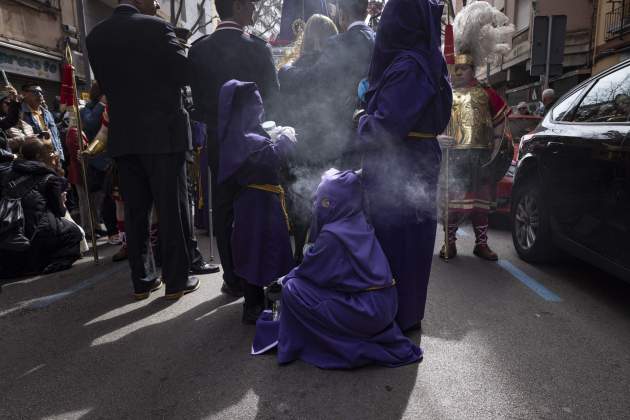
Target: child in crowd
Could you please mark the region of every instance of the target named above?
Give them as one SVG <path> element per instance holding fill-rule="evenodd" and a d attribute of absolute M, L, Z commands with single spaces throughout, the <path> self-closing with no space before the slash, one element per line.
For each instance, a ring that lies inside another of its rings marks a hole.
<path fill-rule="evenodd" d="M 255 324 L 264 306 L 264 287 L 291 270 L 293 262 L 284 192 L 279 183 L 279 171 L 282 163 L 292 149 L 295 142 L 295 134 L 292 128 L 284 127 L 274 141 L 262 127 L 263 105 L 256 83 L 232 80 L 225 83 L 220 91 L 218 123 L 219 159 L 218 183 L 233 183 L 238 191 L 233 201 L 234 223 L 232 234 L 232 258 L 235 273 L 244 280 L 245 301 L 243 315 L 243 323 Z"/>

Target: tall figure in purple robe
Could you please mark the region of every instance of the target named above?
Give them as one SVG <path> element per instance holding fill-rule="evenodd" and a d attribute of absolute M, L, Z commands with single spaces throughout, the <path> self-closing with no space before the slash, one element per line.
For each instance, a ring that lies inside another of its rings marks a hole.
<path fill-rule="evenodd" d="M 219 97 L 218 129 L 219 147 L 218 184 L 228 181 L 236 183 L 241 188 L 234 202 L 234 225 L 232 233 L 232 255 L 235 273 L 246 281 L 243 323 L 254 324 L 263 309 L 264 301 L 263 287 L 289 272 L 293 266 L 293 261 L 283 189 L 279 186 L 279 171 L 281 164 L 293 147 L 295 135 L 288 129 L 273 142 L 262 128 L 261 121 L 264 111 L 261 97 L 255 83 L 230 80 L 223 85 Z"/>
<path fill-rule="evenodd" d="M 444 58 L 440 50 L 440 22 L 443 6 L 440 0 L 390 0 L 385 6 L 379 26 L 369 76 L 366 115 L 361 118 L 358 130 L 358 141 L 363 153 L 363 172 L 370 219 L 389 262 L 397 285 L 399 300 L 397 322 L 403 330 L 419 328 L 424 315 L 427 290 L 435 241 L 437 218 L 436 196 L 441 154 L 436 135 L 442 133 L 449 121 L 452 102 L 452 94 Z"/>
<path fill-rule="evenodd" d="M 397 311 L 397 292 L 387 260 L 363 211 L 361 180 L 353 171 L 340 172 L 332 169 L 325 173 L 316 192 L 311 233 L 314 242 L 304 255 L 303 262 L 283 279 L 279 329 L 277 333 L 278 361 L 283 364 L 299 359 L 321 368 L 353 368 L 369 364 L 375 364 L 394 367 L 419 361 L 422 357 L 422 351 L 402 334 L 394 319 Z M 257 327 L 257 335 L 253 348 L 253 354 L 269 349 L 269 337 L 264 337 L 265 333 L 274 333 L 263 313 Z"/>

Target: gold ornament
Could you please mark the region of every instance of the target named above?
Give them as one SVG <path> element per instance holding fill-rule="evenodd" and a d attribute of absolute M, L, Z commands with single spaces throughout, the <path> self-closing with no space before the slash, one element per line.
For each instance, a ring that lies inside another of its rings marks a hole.
<path fill-rule="evenodd" d="M 474 66 L 474 60 L 472 55 L 466 54 L 456 54 L 454 58 L 455 60 L 455 64 L 458 65 L 469 65 Z"/>
<path fill-rule="evenodd" d="M 488 95 L 481 86 L 476 86 L 472 87 L 453 89 L 453 99 L 452 116 L 449 125 L 449 131 L 455 140 L 455 144 L 454 148 L 460 149 L 465 148 L 488 148 L 492 147 L 493 135 L 493 127 Z"/>

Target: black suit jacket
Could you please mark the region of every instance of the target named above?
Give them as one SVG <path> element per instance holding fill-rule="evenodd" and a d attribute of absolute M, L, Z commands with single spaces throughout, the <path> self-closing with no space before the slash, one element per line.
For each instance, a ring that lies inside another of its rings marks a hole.
<path fill-rule="evenodd" d="M 355 105 L 357 87 L 360 80 L 367 77 L 374 47 L 375 37 L 374 31 L 364 24 L 354 26 L 349 30 L 329 38 L 323 49 L 322 53 L 316 63 L 309 67 L 290 67 L 284 76 L 282 90 L 286 88 L 291 90 L 298 89 L 305 84 L 311 84 L 316 83 L 346 105 L 350 102 Z"/>
<path fill-rule="evenodd" d="M 290 66 L 282 70 L 281 92 L 289 92 L 300 97 L 316 97 L 319 105 L 309 110 L 311 117 L 321 134 L 317 144 L 318 149 L 310 152 L 324 164 L 339 158 L 344 154 L 353 138 L 354 132 L 352 117 L 358 103 L 357 88 L 360 81 L 368 75 L 375 39 L 374 31 L 364 24 L 354 26 L 347 31 L 331 37 L 324 46 L 322 53 L 312 66 Z"/>
<path fill-rule="evenodd" d="M 134 7 L 122 5 L 117 7 L 110 18 L 100 23 L 91 31 L 86 40 L 89 58 L 95 77 L 108 100 L 110 121 L 108 139 L 108 153 L 113 157 L 131 154 L 155 154 L 181 152 L 191 149 L 191 139 L 188 115 L 182 104 L 181 89 L 188 82 L 189 74 L 188 62 L 184 46 L 176 37 L 172 26 L 162 19 L 141 14 Z"/>
<path fill-rule="evenodd" d="M 211 165 L 216 168 L 218 156 L 218 146 L 216 136 L 218 113 L 219 92 L 224 83 L 232 79 L 257 83 L 265 108 L 268 117 L 272 114 L 279 87 L 275 68 L 270 48 L 264 40 L 235 29 L 221 29 L 196 41 L 192 46 L 189 53 L 189 57 L 191 65 L 191 86 L 195 110 L 195 119 L 206 123 L 208 127 L 209 155 Z"/>

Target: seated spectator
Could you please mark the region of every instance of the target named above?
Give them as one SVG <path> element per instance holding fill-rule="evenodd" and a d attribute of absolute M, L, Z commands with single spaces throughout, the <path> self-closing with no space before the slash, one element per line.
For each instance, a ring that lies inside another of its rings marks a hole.
<path fill-rule="evenodd" d="M 66 219 L 65 196 L 68 185 L 66 180 L 60 175 L 59 160 L 50 141 L 46 142 L 35 137 L 31 137 L 26 140 L 21 150 L 21 157 L 13 162 L 9 171 L 2 174 L 0 181 L 0 194 L 5 195 L 17 194 L 15 188 L 25 189 L 20 194 L 25 220 L 24 235 L 30 242 L 30 247 L 23 251 L 13 251 L 3 250 L 3 243 L 0 239 L 0 277 L 13 277 L 29 273 L 50 273 L 70 268 L 75 261 L 81 257 L 80 246 L 82 235 L 80 228 L 74 223 Z"/>
<path fill-rule="evenodd" d="M 17 92 L 12 86 L 7 86 L 0 90 L 0 128 L 4 131 L 7 141 L 7 146 L 12 153 L 17 154 L 22 144 L 26 138 L 35 134 L 33 128 L 22 119 L 20 114 L 21 106 Z"/>
<path fill-rule="evenodd" d="M 520 115 L 531 115 L 529 108 L 526 102 L 520 102 L 517 106 L 517 114 Z"/>
<path fill-rule="evenodd" d="M 53 115 L 44 105 L 44 100 L 42 88 L 33 82 L 22 86 L 23 103 L 22 104 L 22 117 L 25 122 L 31 126 L 36 134 L 42 133 L 47 131 L 50 135 L 53 146 L 61 161 L 65 161 L 65 158 L 58 130 Z"/>
<path fill-rule="evenodd" d="M 542 93 L 542 103 L 543 105 L 539 112 L 539 115 L 544 116 L 552 108 L 555 103 L 557 98 L 554 89 L 548 88 L 550 89 L 545 89 Z"/>
<path fill-rule="evenodd" d="M 279 319 L 275 321 L 269 312 L 264 312 L 257 324 L 257 333 L 252 350 L 253 354 L 263 353 L 278 344 L 278 362 L 286 363 L 299 359 L 321 368 L 352 368 L 372 364 L 394 367 L 416 362 L 422 359 L 422 350 L 404 336 L 395 321 L 398 301 L 398 296 L 388 261 L 375 235 L 374 230 L 367 222 L 362 207 L 362 191 L 360 177 L 352 171 L 328 170 L 316 191 L 311 234 L 314 243 L 305 253 L 303 262 L 283 278 Z"/>

